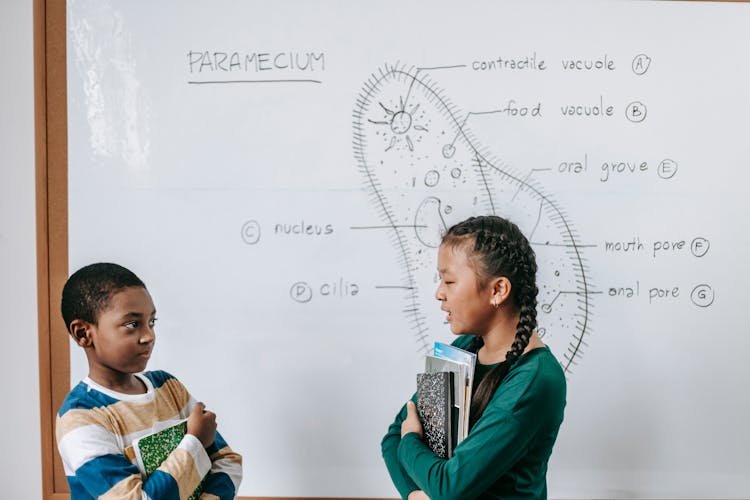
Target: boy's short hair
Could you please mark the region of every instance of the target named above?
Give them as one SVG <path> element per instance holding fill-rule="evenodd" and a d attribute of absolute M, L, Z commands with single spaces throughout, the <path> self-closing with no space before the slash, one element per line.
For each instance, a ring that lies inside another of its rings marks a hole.
<path fill-rule="evenodd" d="M 141 287 L 145 288 L 145 284 L 132 272 L 124 267 L 113 263 L 96 263 L 85 266 L 71 275 L 63 287 L 61 306 L 62 315 L 68 329 L 74 320 L 80 319 L 93 324 L 97 323 L 99 314 L 106 309 L 112 296 L 117 292 L 127 287 Z"/>

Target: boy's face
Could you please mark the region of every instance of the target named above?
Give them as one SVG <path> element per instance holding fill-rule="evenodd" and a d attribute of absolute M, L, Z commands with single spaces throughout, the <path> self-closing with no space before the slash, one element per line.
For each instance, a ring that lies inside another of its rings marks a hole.
<path fill-rule="evenodd" d="M 150 295 L 144 287 L 128 287 L 113 294 L 106 309 L 100 312 L 96 324 L 86 323 L 86 339 L 77 338 L 79 344 L 86 348 L 89 361 L 90 376 L 96 380 L 107 380 L 116 381 L 124 376 L 143 371 L 146 367 L 155 342 L 154 326 L 156 311 Z"/>

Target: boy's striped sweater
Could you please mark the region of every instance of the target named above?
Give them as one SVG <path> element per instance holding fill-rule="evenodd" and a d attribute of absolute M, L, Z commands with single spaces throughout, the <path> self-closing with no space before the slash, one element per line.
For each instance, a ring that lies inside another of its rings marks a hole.
<path fill-rule="evenodd" d="M 230 448 L 217 431 L 214 444 L 205 449 L 195 436 L 186 435 L 180 444 L 156 471 L 144 481 L 133 459 L 132 444 L 135 439 L 161 429 L 178 420 L 187 418 L 196 402 L 181 382 L 163 370 L 137 374 L 147 387 L 146 394 L 129 395 L 111 391 L 86 378 L 70 391 L 60 410 L 56 422 L 57 443 L 71 491 L 71 500 L 88 499 L 183 499 L 188 497 L 206 476 L 201 499 L 234 499 L 242 477 L 241 456 Z"/>

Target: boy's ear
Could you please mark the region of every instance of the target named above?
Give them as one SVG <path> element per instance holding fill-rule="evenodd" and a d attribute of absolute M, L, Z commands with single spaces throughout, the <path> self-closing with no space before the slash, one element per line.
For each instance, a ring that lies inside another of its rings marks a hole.
<path fill-rule="evenodd" d="M 69 332 L 75 342 L 80 346 L 85 348 L 92 345 L 91 326 L 87 321 L 77 319 L 72 321 L 69 328 Z"/>

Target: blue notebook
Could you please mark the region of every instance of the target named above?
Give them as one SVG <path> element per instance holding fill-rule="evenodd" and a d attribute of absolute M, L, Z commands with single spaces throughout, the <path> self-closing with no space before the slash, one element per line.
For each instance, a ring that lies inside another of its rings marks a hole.
<path fill-rule="evenodd" d="M 469 428 L 469 416 L 471 404 L 471 399 L 476 361 L 476 354 L 451 345 L 439 342 L 435 342 L 434 347 L 434 357 L 448 360 L 464 364 L 466 367 L 466 377 L 462 384 L 456 385 L 463 385 L 465 391 L 461 402 L 463 407 L 459 413 L 461 414 L 460 430 L 458 431 L 457 442 L 459 442 L 468 434 Z"/>

